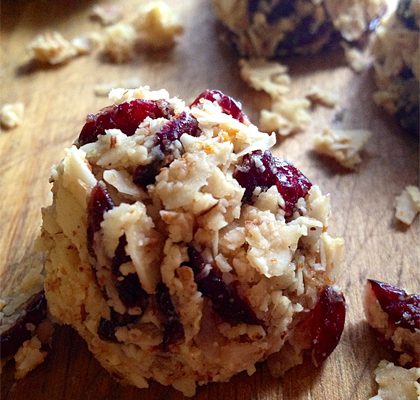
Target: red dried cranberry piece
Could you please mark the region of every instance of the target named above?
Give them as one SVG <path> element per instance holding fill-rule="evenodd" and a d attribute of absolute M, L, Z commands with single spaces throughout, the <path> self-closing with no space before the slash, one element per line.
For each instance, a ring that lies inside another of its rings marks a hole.
<path fill-rule="evenodd" d="M 309 324 L 311 332 L 312 344 L 312 359 L 315 366 L 320 365 L 332 352 L 338 344 L 344 327 L 346 310 L 345 305 L 345 299 L 343 294 L 334 290 L 332 286 L 326 286 L 320 294 L 318 301 L 309 318 Z"/>
<path fill-rule="evenodd" d="M 189 265 L 193 270 L 195 281 L 200 292 L 211 300 L 214 311 L 223 319 L 233 324 L 244 323 L 254 325 L 260 325 L 263 323 L 256 316 L 254 312 L 248 303 L 240 297 L 236 289 L 232 284 L 228 285 L 219 277 L 215 270 L 206 268 L 206 264 L 201 254 L 194 247 L 190 246 L 188 247 Z"/>
<path fill-rule="evenodd" d="M 292 216 L 297 200 L 301 197 L 305 197 L 312 185 L 310 181 L 295 167 L 291 164 L 274 156 L 267 150 L 263 153 L 260 149 L 244 156 L 241 163 L 236 166 L 233 176 L 245 190 L 243 201 L 250 202 L 254 191 L 256 187 L 260 187 L 262 190 L 266 190 L 275 184 L 278 191 L 282 196 L 285 202 L 285 216 Z"/>
<path fill-rule="evenodd" d="M 106 129 L 117 128 L 127 135 L 133 135 L 141 122 L 147 117 L 154 119 L 162 117 L 167 118 L 173 114 L 173 110 L 169 103 L 165 100 L 144 100 L 136 99 L 131 101 L 109 106 L 103 109 L 98 114 L 89 114 L 80 134 L 77 142 L 79 147 L 80 146 L 97 141 L 98 135 L 104 135 Z"/>
<path fill-rule="evenodd" d="M 162 346 L 162 350 L 166 352 L 169 350 L 169 346 L 176 343 L 180 342 L 184 337 L 184 329 L 174 305 L 170 295 L 169 290 L 166 285 L 161 281 L 156 288 L 156 300 L 158 308 L 162 315 L 164 320 L 164 332 Z"/>
<path fill-rule="evenodd" d="M 153 184 L 157 175 L 158 175 L 161 168 L 163 167 L 162 160 L 153 160 L 150 164 L 137 166 L 133 174 L 133 178 L 132 179 L 135 184 L 139 186 L 144 188 L 148 185 Z"/>
<path fill-rule="evenodd" d="M 155 178 L 162 168 L 170 164 L 173 159 L 173 144 L 185 133 L 194 136 L 199 136 L 200 132 L 197 120 L 188 112 L 184 111 L 176 117 L 164 125 L 160 131 L 156 133 L 154 145 L 159 147 L 161 154 L 159 155 L 155 155 L 156 158 L 148 165 L 141 165 L 136 168 L 133 175 L 133 182 L 139 186 L 144 187 L 155 182 Z M 182 151 L 182 147 L 180 143 L 180 151 Z"/>
<path fill-rule="evenodd" d="M 138 315 L 121 314 L 117 312 L 111 308 L 110 314 L 110 319 L 108 319 L 101 317 L 99 323 L 97 332 L 99 337 L 103 340 L 113 342 L 119 342 L 115 335 L 117 327 L 125 326 L 134 323 L 139 319 Z"/>
<path fill-rule="evenodd" d="M 147 307 L 149 303 L 149 296 L 144 290 L 141 285 L 137 273 L 130 273 L 121 280 L 117 280 L 115 286 L 117 290 L 120 299 L 126 307 L 139 307 L 144 311 Z"/>
<path fill-rule="evenodd" d="M 414 332 L 415 329 L 420 329 L 420 295 L 414 294 L 408 295 L 405 290 L 393 285 L 371 279 L 367 279 L 370 286 L 382 309 L 396 326 L 408 329 Z"/>
<path fill-rule="evenodd" d="M 155 140 L 155 145 L 159 145 L 161 151 L 165 155 L 171 151 L 171 145 L 180 138 L 182 134 L 186 133 L 192 136 L 198 136 L 200 132 L 198 125 L 198 121 L 188 112 L 184 111 L 176 117 L 164 125 L 160 131 L 156 133 Z"/>
<path fill-rule="evenodd" d="M 125 247 L 127 246 L 127 242 L 125 234 L 119 238 L 119 242 L 115 251 L 114 258 L 113 256 L 112 263 L 112 271 L 115 276 L 120 276 L 121 274 L 119 269 L 121 265 L 130 261 L 131 261 L 131 257 L 127 255 L 125 251 Z"/>
<path fill-rule="evenodd" d="M 27 329 L 27 324 L 38 325 L 46 318 L 47 312 L 47 304 L 44 292 L 43 290 L 30 298 L 25 306 L 24 305 L 25 314 L 21 317 L 7 330 L 0 335 L 0 340 L 1 358 L 5 359 L 13 356 L 24 342 L 32 337 L 34 332 Z"/>
<path fill-rule="evenodd" d="M 100 229 L 100 225 L 103 220 L 103 216 L 106 211 L 108 211 L 114 207 L 114 204 L 108 192 L 104 183 L 100 181 L 96 186 L 92 188 L 88 204 L 88 217 L 87 240 L 87 244 L 89 253 L 94 257 L 93 244 L 94 233 Z"/>
<path fill-rule="evenodd" d="M 203 92 L 191 103 L 190 107 L 195 106 L 199 103 L 200 99 L 208 100 L 212 102 L 216 102 L 222 109 L 223 113 L 230 115 L 235 119 L 239 120 L 240 122 L 248 124 L 249 120 L 247 116 L 242 112 L 242 106 L 240 102 L 225 94 L 218 90 L 210 90 L 208 89 Z"/>

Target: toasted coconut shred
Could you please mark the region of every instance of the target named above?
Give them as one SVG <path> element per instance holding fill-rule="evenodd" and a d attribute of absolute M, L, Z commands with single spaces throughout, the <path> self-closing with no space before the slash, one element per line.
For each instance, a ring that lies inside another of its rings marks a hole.
<path fill-rule="evenodd" d="M 118 129 L 108 129 L 93 142 L 68 148 L 62 162 L 55 168 L 51 178 L 53 185 L 53 205 L 43 210 L 42 236 L 48 255 L 45 287 L 50 311 L 55 318 L 74 327 L 103 366 L 122 381 L 142 388 L 147 387 L 150 378 L 192 396 L 198 386 L 213 381 L 226 381 L 240 371 L 255 372 L 255 364 L 286 348 L 292 348 L 296 355 L 294 365 L 301 362 L 303 350 L 309 347 L 307 339 L 294 336 L 294 328 L 315 306 L 320 290 L 333 282 L 333 276 L 343 257 L 343 240 L 332 238 L 327 231 L 330 212 L 330 200 L 314 184 L 305 196 L 300 198 L 292 215 L 285 216 L 285 201 L 276 189 L 255 190 L 251 202 L 243 202 L 244 190 L 232 174 L 243 157 L 257 149 L 264 151 L 275 145 L 275 137 L 262 132 L 247 121 L 242 122 L 223 112 L 218 104 L 203 98 L 189 108 L 179 99 L 170 97 L 166 90 L 154 91 L 144 87 L 133 90 L 116 89 L 110 92 L 110 99 L 118 104 L 135 99 L 166 101 L 176 117 L 186 111 L 198 122 L 199 135 L 182 134 L 171 146 L 173 159 L 158 171 L 153 183 L 143 186 L 133 183 L 133 175 L 138 166 L 151 166 L 155 160 L 154 137 L 169 121 L 164 118 L 146 118 L 130 137 Z M 200 279 L 215 273 L 225 286 L 232 287 L 255 315 L 242 323 L 222 317 L 205 289 L 198 290 L 199 281 L 192 264 L 194 251 L 190 248 L 199 249 L 203 262 Z M 93 257 L 87 236 L 91 215 L 88 210 L 90 197 L 99 187 L 107 191 L 114 205 L 103 213 L 103 219 L 93 236 Z M 147 301 L 137 306 L 127 306 L 117 283 L 128 276 L 135 276 Z M 173 316 L 167 319 L 158 306 L 163 297 L 167 300 Z M 113 324 L 112 340 L 104 339 L 103 320 Z M 277 376 L 286 358 L 279 357 L 269 363 Z M 176 340 L 169 335 L 169 326 L 183 333 Z M 113 275 L 117 258 L 121 259 L 118 278 Z M 130 320 L 122 323 L 113 319 L 116 313 Z"/>
<path fill-rule="evenodd" d="M 405 400 L 418 400 L 420 397 L 420 368 L 414 368 L 408 369 L 394 365 L 393 363 L 382 359 L 375 371 L 375 379 L 379 386 L 377 395 L 368 400 L 394 400 L 398 399 Z"/>

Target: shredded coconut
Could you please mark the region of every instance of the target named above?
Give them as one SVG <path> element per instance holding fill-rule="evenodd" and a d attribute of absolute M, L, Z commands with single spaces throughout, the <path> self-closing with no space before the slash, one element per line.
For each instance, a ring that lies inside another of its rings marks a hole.
<path fill-rule="evenodd" d="M 175 44 L 175 40 L 177 36 L 183 33 L 183 27 L 179 20 L 178 16 L 174 12 L 166 3 L 159 1 L 152 1 L 139 8 L 137 15 L 133 22 L 133 24 L 139 34 L 139 40 L 146 45 L 154 49 L 159 49 L 171 47 Z"/>
<path fill-rule="evenodd" d="M 400 195 L 396 197 L 395 201 L 396 207 L 395 217 L 399 220 L 409 226 L 414 220 L 416 216 L 420 211 L 420 191 L 418 187 L 414 186 L 407 186 Z"/>
<path fill-rule="evenodd" d="M 315 85 L 311 87 L 308 93 L 305 97 L 310 100 L 312 105 L 318 104 L 330 108 L 334 108 L 338 101 L 338 97 L 331 92 L 323 89 Z"/>
<path fill-rule="evenodd" d="M 379 386 L 377 395 L 369 399 L 372 400 L 418 400 L 420 397 L 420 368 L 414 368 L 408 369 L 394 365 L 393 363 L 382 359 L 375 371 L 375 379 Z"/>
<path fill-rule="evenodd" d="M 128 89 L 133 89 L 140 86 L 140 79 L 136 77 L 133 77 L 125 79 L 111 82 L 107 83 L 99 83 L 95 85 L 94 90 L 95 95 L 101 97 L 107 97 L 110 91 L 115 88 L 120 88 L 122 87 Z"/>
<path fill-rule="evenodd" d="M 53 65 L 65 63 L 77 56 L 87 54 L 91 49 L 90 41 L 80 38 L 76 38 L 71 41 L 66 40 L 59 32 L 53 31 L 37 36 L 28 46 L 28 48 L 33 58 L 43 63 L 47 63 Z"/>
<path fill-rule="evenodd" d="M 133 58 L 135 51 L 135 47 L 137 39 L 137 34 L 134 28 L 131 24 L 121 22 L 107 27 L 104 32 L 103 45 L 104 46 L 103 51 L 113 62 L 120 63 L 126 62 Z"/>
<path fill-rule="evenodd" d="M 26 376 L 26 374 L 35 368 L 44 361 L 44 360 L 48 352 L 41 351 L 41 343 L 39 339 L 35 336 L 29 340 L 25 341 L 14 356 L 16 369 L 15 374 L 15 379 L 20 379 Z"/>
<path fill-rule="evenodd" d="M 353 169 L 362 161 L 360 153 L 371 135 L 371 132 L 367 130 L 334 130 L 327 128 L 320 134 L 315 135 L 314 140 L 314 150 L 319 153 L 332 157 L 339 163 L 346 168 Z"/>
<path fill-rule="evenodd" d="M 22 124 L 24 112 L 24 104 L 21 102 L 17 102 L 15 103 L 7 103 L 3 105 L 0 111 L 0 121 L 1 125 L 8 129 L 14 128 Z"/>
<path fill-rule="evenodd" d="M 122 19 L 123 15 L 121 6 L 117 4 L 106 4 L 102 5 L 94 5 L 90 14 L 91 19 L 99 21 L 103 26 L 111 25 L 116 23 Z"/>

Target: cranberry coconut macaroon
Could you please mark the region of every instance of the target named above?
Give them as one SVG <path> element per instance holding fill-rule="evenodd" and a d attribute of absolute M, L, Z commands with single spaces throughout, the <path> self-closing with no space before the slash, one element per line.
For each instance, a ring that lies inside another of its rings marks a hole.
<path fill-rule="evenodd" d="M 401 126 L 406 130 L 415 134 L 419 134 L 420 51 L 419 41 L 420 35 L 420 1 L 400 0 L 396 11 L 388 17 L 378 29 L 372 50 L 375 57 L 374 67 L 375 71 L 375 77 L 378 89 L 374 96 L 374 101 L 389 113 L 395 116 Z"/>
<path fill-rule="evenodd" d="M 409 294 L 402 288 L 386 283 L 369 279 L 365 286 L 365 296 L 364 301 L 366 318 L 370 326 L 373 328 L 378 339 L 394 356 L 399 365 L 410 367 L 420 367 L 420 294 Z"/>
<path fill-rule="evenodd" d="M 43 210 L 43 239 L 47 252 L 45 291 L 50 312 L 59 321 L 74 327 L 103 366 L 117 379 L 141 388 L 148 387 L 148 378 L 171 386 L 191 397 L 197 385 L 228 380 L 240 371 L 255 372 L 255 364 L 268 358 L 273 372 L 280 376 L 286 363 L 290 367 L 299 363 L 304 354 L 309 354 L 317 366 L 331 353 L 339 341 L 345 318 L 345 298 L 334 286 L 334 272 L 343 257 L 343 239 L 331 237 L 327 231 L 331 201 L 292 164 L 276 157 L 269 150 L 275 143 L 275 136 L 260 132 L 242 111 L 240 103 L 216 90 L 206 90 L 189 106 L 177 98 L 170 98 L 166 90 L 152 91 L 145 87 L 133 90 L 115 89 L 109 94 L 114 104 L 88 117 L 78 139 L 52 173 L 53 205 Z"/>
<path fill-rule="evenodd" d="M 367 35 L 375 28 L 380 18 L 386 10 L 386 0 L 246 0 L 242 1 L 228 0 L 213 0 L 214 9 L 217 16 L 230 33 L 228 37 L 242 56 L 251 57 L 276 58 L 289 54 L 313 54 L 335 45 L 340 41 L 353 45 L 362 45 L 366 40 Z"/>

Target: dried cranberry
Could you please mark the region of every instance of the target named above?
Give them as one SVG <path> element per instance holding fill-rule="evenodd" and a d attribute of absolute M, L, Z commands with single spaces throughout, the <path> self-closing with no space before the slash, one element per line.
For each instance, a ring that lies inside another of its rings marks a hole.
<path fill-rule="evenodd" d="M 320 365 L 332 352 L 338 344 L 344 327 L 346 310 L 345 305 L 345 300 L 343 294 L 335 290 L 330 286 L 326 286 L 320 294 L 318 301 L 309 318 L 312 342 L 312 360 L 316 366 Z"/>
<path fill-rule="evenodd" d="M 109 106 L 103 109 L 99 113 L 88 115 L 86 122 L 80 134 L 77 143 L 80 146 L 97 141 L 97 136 L 105 134 L 105 130 L 115 128 L 119 129 L 127 135 L 133 135 L 141 122 L 148 117 L 154 119 L 162 117 L 167 118 L 173 115 L 173 110 L 169 103 L 165 100 L 142 100 L 136 99 L 131 101 Z"/>
<path fill-rule="evenodd" d="M 13 356 L 24 342 L 30 339 L 34 332 L 27 329 L 27 324 L 38 325 L 46 318 L 47 312 L 47 303 L 43 289 L 42 291 L 32 296 L 24 307 L 25 313 L 7 330 L 0 335 L 0 340 L 1 358 L 4 359 Z"/>
<path fill-rule="evenodd" d="M 131 257 L 127 255 L 125 251 L 125 247 L 127 246 L 127 242 L 125 234 L 119 238 L 119 242 L 115 251 L 115 252 L 114 256 L 112 260 L 112 271 L 114 275 L 119 276 L 121 275 L 119 269 L 121 265 L 130 261 L 131 261 Z"/>
<path fill-rule="evenodd" d="M 214 311 L 225 320 L 233 324 L 244 323 L 254 325 L 260 325 L 263 323 L 256 316 L 254 312 L 248 303 L 240 297 L 235 287 L 231 284 L 227 285 L 218 275 L 215 270 L 206 268 L 206 264 L 201 254 L 194 247 L 190 246 L 188 247 L 189 265 L 193 270 L 198 289 L 203 295 L 211 300 Z"/>
<path fill-rule="evenodd" d="M 312 185 L 310 181 L 295 167 L 291 164 L 274 156 L 268 150 L 264 152 L 258 150 L 244 156 L 241 163 L 236 166 L 233 176 L 245 190 L 243 201 L 250 202 L 254 191 L 256 187 L 260 187 L 262 190 L 266 190 L 275 184 L 278 191 L 286 203 L 284 208 L 286 216 L 292 215 L 297 201 L 300 197 L 305 197 Z"/>
<path fill-rule="evenodd" d="M 144 290 L 141 285 L 137 273 L 130 273 L 121 280 L 117 280 L 115 284 L 120 299 L 126 307 L 140 307 L 144 311 L 147 307 L 149 303 L 149 296 Z"/>
<path fill-rule="evenodd" d="M 157 159 L 146 165 L 141 165 L 137 166 L 133 174 L 133 178 L 132 179 L 135 184 L 141 187 L 146 187 L 146 186 L 154 183 L 155 179 L 163 165 L 161 160 Z"/>
<path fill-rule="evenodd" d="M 125 326 L 129 324 L 134 323 L 138 320 L 139 316 L 137 315 L 121 314 L 117 312 L 111 308 L 110 315 L 110 319 L 108 319 L 101 317 L 99 323 L 97 332 L 100 339 L 107 341 L 114 342 L 119 342 L 115 335 L 117 327 Z"/>
<path fill-rule="evenodd" d="M 87 244 L 89 252 L 94 257 L 93 244 L 93 240 L 95 232 L 99 231 L 101 222 L 103 221 L 103 216 L 106 211 L 108 211 L 114 207 L 114 204 L 108 192 L 104 183 L 100 181 L 96 186 L 92 188 L 88 204 L 88 219 L 87 240 Z"/>
<path fill-rule="evenodd" d="M 164 320 L 164 332 L 162 346 L 163 351 L 167 352 L 170 345 L 177 343 L 184 338 L 184 329 L 174 305 L 170 295 L 169 290 L 166 285 L 161 281 L 156 288 L 156 300 L 158 308 L 162 315 Z"/>
<path fill-rule="evenodd" d="M 417 24 L 415 12 L 412 11 L 416 8 L 412 6 L 412 0 L 400 0 L 398 4 L 397 12 L 396 12 L 398 17 L 401 21 L 406 27 L 406 28 L 410 30 L 417 31 L 419 30 L 419 26 Z"/>
<path fill-rule="evenodd" d="M 396 286 L 370 279 L 369 278 L 368 282 L 383 311 L 387 314 L 390 319 L 396 326 L 408 329 L 414 332 L 415 329 L 420 329 L 420 295 L 415 294 L 409 295 L 402 289 Z"/>
<path fill-rule="evenodd" d="M 240 102 L 225 94 L 218 90 L 210 90 L 208 89 L 203 92 L 191 103 L 190 107 L 195 106 L 199 103 L 200 99 L 204 99 L 212 102 L 216 102 L 221 108 L 224 113 L 229 115 L 243 123 L 249 123 L 248 117 L 244 114 L 242 110 L 242 106 Z"/>
<path fill-rule="evenodd" d="M 173 159 L 173 144 L 185 133 L 194 136 L 198 136 L 201 132 L 198 127 L 198 121 L 188 112 L 184 111 L 164 125 L 160 131 L 156 133 L 154 143 L 160 150 L 161 154 L 155 154 L 155 158 L 150 164 L 138 166 L 135 170 L 133 176 L 133 182 L 139 186 L 144 187 L 155 182 L 155 178 L 161 169 L 169 164 Z"/>

